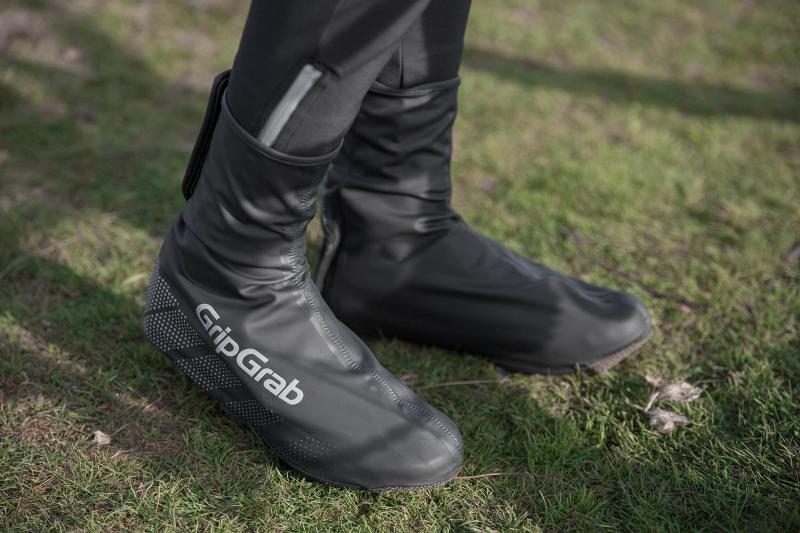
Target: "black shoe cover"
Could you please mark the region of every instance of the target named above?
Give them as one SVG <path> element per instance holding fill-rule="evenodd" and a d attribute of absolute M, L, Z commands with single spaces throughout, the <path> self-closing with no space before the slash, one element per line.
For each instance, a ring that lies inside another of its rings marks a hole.
<path fill-rule="evenodd" d="M 253 427 L 281 459 L 306 475 L 329 483 L 375 490 L 406 489 L 442 484 L 456 475 L 462 460 L 461 436 L 454 422 L 428 405 L 380 365 L 364 343 L 334 317 L 310 279 L 305 254 L 305 230 L 315 211 L 317 187 L 334 153 L 317 158 L 292 157 L 264 147 L 237 124 L 224 101 L 225 74 L 216 80 L 204 126 L 183 186 L 189 200 L 166 237 L 146 297 L 144 326 L 145 336 L 194 382 L 218 399 L 226 412 Z"/>
<path fill-rule="evenodd" d="M 452 347 L 489 356 L 500 366 L 520 372 L 559 373 L 575 370 L 576 365 L 601 372 L 624 357 L 648 337 L 652 326 L 644 306 L 632 295 L 593 286 L 565 276 L 523 258 L 469 228 L 451 208 L 450 163 L 452 125 L 455 119 L 457 79 L 446 82 L 402 90 L 377 85 L 370 91 L 326 179 L 323 215 L 325 241 L 316 279 L 323 295 L 337 317 L 360 334 L 395 337 L 426 344 Z"/>

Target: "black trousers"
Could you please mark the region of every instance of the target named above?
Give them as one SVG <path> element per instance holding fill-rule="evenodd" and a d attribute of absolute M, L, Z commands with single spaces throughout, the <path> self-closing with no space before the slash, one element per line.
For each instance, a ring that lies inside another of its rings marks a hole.
<path fill-rule="evenodd" d="M 228 103 L 234 116 L 251 133 L 276 150 L 295 155 L 319 155 L 336 147 L 358 112 L 362 100 L 372 84 L 377 82 L 396 88 L 407 88 L 457 77 L 471 0 L 253 0 L 236 57 L 227 93 Z"/>

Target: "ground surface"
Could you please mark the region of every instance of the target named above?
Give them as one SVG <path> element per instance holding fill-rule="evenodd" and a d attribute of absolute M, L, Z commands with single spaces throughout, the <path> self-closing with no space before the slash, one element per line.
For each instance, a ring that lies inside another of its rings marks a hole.
<path fill-rule="evenodd" d="M 288 471 L 266 452 L 255 435 L 233 424 L 143 340 L 139 329 L 143 290 L 162 236 L 182 204 L 178 182 L 202 114 L 210 77 L 231 62 L 246 8 L 243 1 L 5 0 L 0 8 L 0 529 L 251 529 L 500 530 L 512 527 L 553 530 L 800 530 L 800 340 L 800 249 L 800 4 L 792 1 L 573 2 L 514 0 L 476 2 L 469 30 L 457 127 L 456 204 L 469 222 L 525 255 L 591 281 L 633 291 L 645 300 L 657 321 L 657 333 L 644 350 L 605 377 L 501 377 L 488 362 L 465 355 L 384 340 L 373 345 L 379 359 L 460 424 L 466 443 L 465 475 L 505 472 L 517 475 L 458 480 L 442 488 L 416 493 L 372 495 L 314 484 Z M 693 423 L 664 436 L 652 430 L 641 410 L 651 393 L 645 374 L 700 384 L 706 391 L 697 402 L 668 408 L 688 416 Z M 96 429 L 111 435 L 111 444 L 97 447 L 90 441 Z M 316 225 L 311 234 L 312 254 L 321 234 Z M 489 383 L 435 386 L 472 379 Z"/>

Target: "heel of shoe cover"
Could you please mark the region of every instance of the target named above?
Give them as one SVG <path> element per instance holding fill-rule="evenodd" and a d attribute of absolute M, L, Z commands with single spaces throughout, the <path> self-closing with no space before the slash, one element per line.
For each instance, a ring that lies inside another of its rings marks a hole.
<path fill-rule="evenodd" d="M 169 284 L 160 273 L 159 263 L 157 259 L 146 293 L 145 304 L 145 315 L 143 323 L 144 336 L 160 351 L 192 382 L 218 401 L 222 410 L 239 425 L 248 426 L 256 431 L 274 453 L 283 461 L 307 476 L 319 479 L 305 470 L 304 465 L 323 460 L 334 451 L 332 446 L 310 434 L 294 430 L 295 438 L 278 443 L 271 443 L 266 437 L 276 434 L 272 429 L 285 422 L 283 418 L 262 405 L 247 389 L 241 381 L 194 329 Z"/>
<path fill-rule="evenodd" d="M 143 322 L 144 336 L 176 366 L 185 376 L 202 390 L 218 400 L 223 411 L 239 424 L 252 426 L 256 429 L 279 422 L 280 418 L 251 397 L 241 381 L 192 326 L 168 283 L 160 274 L 158 260 L 150 279 L 145 298 L 145 314 Z"/>

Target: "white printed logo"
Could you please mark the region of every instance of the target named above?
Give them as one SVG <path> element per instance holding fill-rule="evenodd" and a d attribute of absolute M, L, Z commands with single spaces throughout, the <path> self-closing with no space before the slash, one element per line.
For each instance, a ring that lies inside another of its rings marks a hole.
<path fill-rule="evenodd" d="M 231 331 L 231 327 L 223 327 L 215 323 L 220 317 L 211 305 L 202 303 L 196 307 L 196 314 L 215 346 L 215 351 L 230 357 L 236 357 L 237 365 L 258 383 L 262 384 L 265 389 L 289 405 L 299 404 L 303 398 L 303 391 L 298 387 L 299 381 L 295 378 L 287 385 L 285 379 L 273 370 L 264 365 L 270 360 L 255 349 L 247 348 L 240 351 L 238 343 L 229 335 Z"/>

